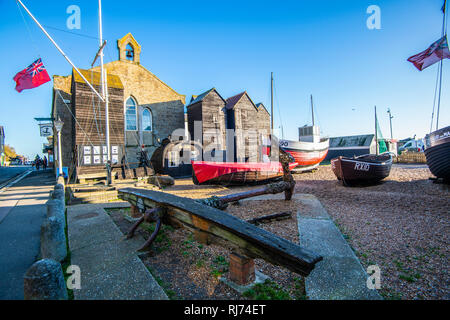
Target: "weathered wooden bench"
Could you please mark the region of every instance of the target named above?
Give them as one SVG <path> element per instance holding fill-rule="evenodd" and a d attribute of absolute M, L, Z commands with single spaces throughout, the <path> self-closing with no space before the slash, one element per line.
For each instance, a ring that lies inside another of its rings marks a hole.
<path fill-rule="evenodd" d="M 322 257 L 302 247 L 220 210 L 201 203 L 193 199 L 179 197 L 174 195 L 157 191 L 132 188 L 126 188 L 118 190 L 118 198 L 130 202 L 133 209 L 137 209 L 142 213 L 149 209 L 160 208 L 159 212 L 162 222 L 186 228 L 194 233 L 198 241 L 205 243 L 217 243 L 232 249 L 237 253 L 252 259 L 260 258 L 274 265 L 282 266 L 294 272 L 304 276 L 309 275 L 317 262 L 321 261 Z"/>

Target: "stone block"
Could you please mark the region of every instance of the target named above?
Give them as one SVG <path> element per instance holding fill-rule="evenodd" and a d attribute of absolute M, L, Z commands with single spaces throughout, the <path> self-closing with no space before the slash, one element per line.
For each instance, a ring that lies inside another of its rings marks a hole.
<path fill-rule="evenodd" d="M 42 259 L 33 264 L 27 271 L 24 277 L 24 300 L 67 300 L 68 298 L 66 286 L 61 265 L 56 261 L 49 259 Z"/>
<path fill-rule="evenodd" d="M 45 220 L 41 227 L 41 258 L 46 259 L 52 259 L 60 262 L 64 260 L 67 255 L 66 238 L 65 234 L 64 225 L 56 217 L 52 216 Z"/>

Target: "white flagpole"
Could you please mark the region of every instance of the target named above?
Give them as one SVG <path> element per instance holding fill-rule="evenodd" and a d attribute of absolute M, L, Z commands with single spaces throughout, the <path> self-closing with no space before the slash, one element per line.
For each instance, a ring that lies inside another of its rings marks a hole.
<path fill-rule="evenodd" d="M 102 89 L 102 93 L 104 98 L 105 104 L 106 125 L 106 129 L 105 136 L 106 134 L 107 154 L 107 161 L 111 160 L 110 132 L 109 119 L 109 108 L 107 80 L 107 73 L 104 69 L 104 57 L 103 50 L 101 50 L 100 55 L 101 73 Z M 103 44 L 102 27 L 102 11 L 101 0 L 98 1 L 99 11 L 99 44 L 101 48 Z"/>
<path fill-rule="evenodd" d="M 16 0 L 26 11 L 38 26 L 44 33 L 54 45 L 57 49 L 64 57 L 68 62 L 81 77 L 95 94 L 104 102 L 104 98 L 100 95 L 90 83 L 83 75 L 79 70 L 72 62 L 59 46 L 57 44 L 53 39 L 43 27 L 22 2 L 21 0 Z"/>

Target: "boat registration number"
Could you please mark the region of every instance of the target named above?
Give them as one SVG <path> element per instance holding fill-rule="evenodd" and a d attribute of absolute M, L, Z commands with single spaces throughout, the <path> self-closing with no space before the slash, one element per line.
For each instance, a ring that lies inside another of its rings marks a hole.
<path fill-rule="evenodd" d="M 358 162 L 356 162 L 355 165 L 355 170 L 362 171 L 369 171 L 370 167 L 370 165 L 366 163 Z"/>

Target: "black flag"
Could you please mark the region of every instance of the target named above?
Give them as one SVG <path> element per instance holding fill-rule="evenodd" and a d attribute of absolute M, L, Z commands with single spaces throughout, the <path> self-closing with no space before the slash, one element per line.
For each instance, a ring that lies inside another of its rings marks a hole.
<path fill-rule="evenodd" d="M 441 9 L 444 14 L 446 13 L 446 0 L 444 0 L 444 5 L 443 3 L 442 9 Z"/>

